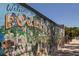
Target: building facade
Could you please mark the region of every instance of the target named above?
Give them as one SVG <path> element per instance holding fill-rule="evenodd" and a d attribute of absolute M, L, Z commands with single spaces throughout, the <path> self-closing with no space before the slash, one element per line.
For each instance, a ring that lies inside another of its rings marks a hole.
<path fill-rule="evenodd" d="M 2 49 L 4 49 L 4 55 L 9 56 L 7 55 L 12 56 L 18 56 L 22 55 L 29 56 L 27 55 L 31 56 L 35 55 L 33 56 L 49 55 L 53 55 L 57 49 L 58 46 L 62 46 L 60 44 L 64 38 L 64 27 L 62 27 L 51 20 L 34 9 L 26 4 L 20 4 L 12 3 L 9 3 L 5 4 L 0 4 L 0 17 L 1 15 L 0 22 L 0 34 L 3 35 L 3 38 L 1 42 L 2 44 Z"/>

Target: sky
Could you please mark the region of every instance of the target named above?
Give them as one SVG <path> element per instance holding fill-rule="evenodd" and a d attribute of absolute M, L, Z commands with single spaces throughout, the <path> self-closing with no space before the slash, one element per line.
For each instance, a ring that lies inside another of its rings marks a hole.
<path fill-rule="evenodd" d="M 33 3 L 28 5 L 32 6 L 35 10 L 36 9 L 37 10 L 52 20 L 59 24 L 64 24 L 65 26 L 72 27 L 79 27 L 79 4 L 75 3 L 76 4 L 70 4 L 64 3 L 66 4 L 62 3 L 64 4 L 59 3 L 61 4 L 57 3 L 48 3 L 50 4 L 42 3 L 44 4 L 40 3 L 34 4 Z"/>

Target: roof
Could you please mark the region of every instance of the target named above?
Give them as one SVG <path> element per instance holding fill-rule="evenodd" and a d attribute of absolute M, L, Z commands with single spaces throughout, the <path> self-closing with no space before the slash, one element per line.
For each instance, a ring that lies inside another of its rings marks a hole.
<path fill-rule="evenodd" d="M 64 29 L 64 25 L 60 25 L 60 28 Z"/>
<path fill-rule="evenodd" d="M 57 26 L 61 27 L 60 26 L 60 25 L 56 23 L 44 15 L 38 11 L 33 8 L 27 4 L 23 3 L 19 3 L 20 5 L 24 7 L 29 9 L 30 10 L 34 12 L 41 17 L 50 21 Z"/>

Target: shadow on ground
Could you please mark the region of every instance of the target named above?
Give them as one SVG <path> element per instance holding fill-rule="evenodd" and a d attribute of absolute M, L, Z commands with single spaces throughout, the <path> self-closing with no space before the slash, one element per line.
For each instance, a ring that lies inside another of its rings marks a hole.
<path fill-rule="evenodd" d="M 56 56 L 79 56 L 79 41 L 78 43 L 79 40 L 77 40 L 77 43 L 74 43 L 74 41 L 71 43 L 69 43 L 63 47 L 61 47 L 63 48 L 59 50 L 53 55 Z M 75 40 L 75 42 L 76 42 L 76 41 Z"/>
<path fill-rule="evenodd" d="M 68 51 L 64 50 L 66 51 L 59 51 L 54 54 L 54 56 L 79 56 L 79 52 L 74 51 L 70 51 L 66 50 Z"/>

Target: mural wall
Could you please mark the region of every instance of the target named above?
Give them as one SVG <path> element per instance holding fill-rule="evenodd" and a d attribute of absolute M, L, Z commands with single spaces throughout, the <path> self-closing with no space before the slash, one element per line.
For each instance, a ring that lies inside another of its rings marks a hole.
<path fill-rule="evenodd" d="M 53 55 L 54 51 L 55 49 L 56 51 L 57 45 L 57 41 L 59 37 L 59 28 L 61 28 L 57 26 L 48 20 L 41 17 L 30 10 L 25 8 L 18 4 L 0 4 L 0 43 L 1 41 L 0 45 L 2 49 L 0 51 L 3 53 L 0 53 L 0 55 L 11 56 L 19 56 L 21 55 L 26 56 L 30 55 L 29 56 L 35 55 L 33 56 L 39 55 L 37 56 L 44 55 Z"/>

